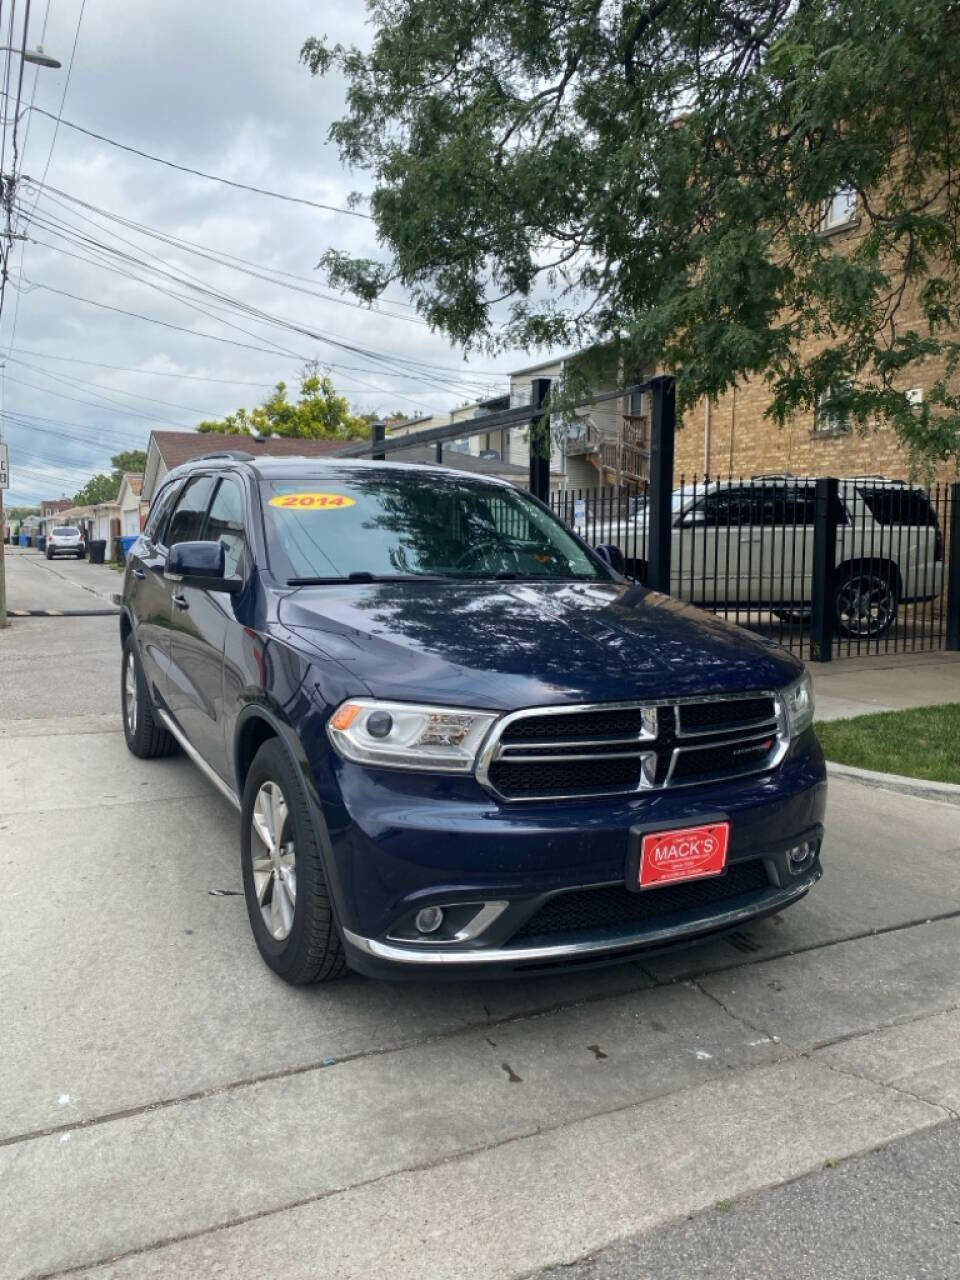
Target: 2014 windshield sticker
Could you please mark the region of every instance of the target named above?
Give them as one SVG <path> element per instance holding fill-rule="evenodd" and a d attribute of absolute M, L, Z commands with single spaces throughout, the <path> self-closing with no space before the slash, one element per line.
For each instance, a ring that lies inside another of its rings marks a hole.
<path fill-rule="evenodd" d="M 271 506 L 294 511 L 335 510 L 345 508 L 355 505 L 355 499 L 346 495 L 327 493 L 306 492 L 277 495 L 268 500 Z"/>

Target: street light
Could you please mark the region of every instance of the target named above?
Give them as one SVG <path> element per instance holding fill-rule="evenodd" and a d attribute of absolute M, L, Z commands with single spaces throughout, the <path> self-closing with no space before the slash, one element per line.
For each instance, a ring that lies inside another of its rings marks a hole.
<path fill-rule="evenodd" d="M 24 61 L 41 67 L 60 69 L 62 65 L 59 61 L 45 54 L 40 46 L 35 50 L 29 50 L 0 45 L 0 52 L 7 52 L 21 55 Z"/>

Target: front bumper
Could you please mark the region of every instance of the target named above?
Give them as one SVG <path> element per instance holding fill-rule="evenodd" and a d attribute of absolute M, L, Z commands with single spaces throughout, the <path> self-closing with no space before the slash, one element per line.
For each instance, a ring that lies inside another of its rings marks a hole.
<path fill-rule="evenodd" d="M 374 976 L 481 976 L 612 962 L 639 952 L 672 948 L 781 910 L 804 895 L 821 876 L 819 857 L 826 794 L 825 765 L 813 732 L 807 732 L 773 772 L 731 782 L 596 801 L 512 806 L 497 803 L 471 780 L 429 778 L 344 764 L 338 768 L 338 805 L 323 804 L 329 837 L 328 878 L 350 966 Z M 625 889 L 632 832 L 648 827 L 695 825 L 721 814 L 732 823 L 727 873 L 755 869 L 744 892 L 729 877 L 727 895 L 705 893 L 700 901 L 667 902 L 657 889 L 637 895 Z M 509 905 L 477 934 L 412 940 L 409 920 L 422 907 L 441 904 L 449 910 L 484 903 Z M 557 932 L 532 928 L 544 906 L 572 893 L 587 902 L 594 890 L 617 893 L 632 901 L 621 919 L 567 923 Z M 811 841 L 818 854 L 798 871 L 790 867 L 786 852 L 799 841 Z M 639 897 L 658 904 L 655 909 L 631 910 Z"/>
<path fill-rule="evenodd" d="M 732 900 L 726 908 L 691 918 L 638 929 L 630 934 L 604 938 L 585 938 L 564 942 L 468 949 L 442 946 L 431 950 L 363 937 L 344 929 L 343 935 L 353 966 L 373 976 L 398 976 L 405 971 L 426 969 L 434 977 L 439 969 L 462 976 L 483 970 L 483 977 L 496 973 L 531 973 L 559 967 L 581 967 L 597 963 L 613 963 L 631 958 L 635 953 L 657 953 L 739 928 L 743 924 L 776 913 L 803 897 L 822 875 L 818 858 L 812 868 L 789 885 L 772 887 L 741 901 Z"/>

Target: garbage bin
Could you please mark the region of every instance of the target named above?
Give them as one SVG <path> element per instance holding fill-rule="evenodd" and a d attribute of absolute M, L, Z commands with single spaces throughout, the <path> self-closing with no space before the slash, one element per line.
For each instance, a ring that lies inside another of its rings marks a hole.
<path fill-rule="evenodd" d="M 25 547 L 29 546 L 29 536 L 25 534 L 21 533 L 19 536 L 19 544 L 21 547 Z"/>
<path fill-rule="evenodd" d="M 125 560 L 131 548 L 138 538 L 140 534 L 132 534 L 130 535 L 122 535 L 119 540 L 121 551 L 121 558 Z"/>
<path fill-rule="evenodd" d="M 44 552 L 46 543 L 46 536 L 42 535 L 37 538 L 37 549 Z"/>
<path fill-rule="evenodd" d="M 104 564 L 106 545 L 106 540 L 94 540 L 88 543 L 89 562 L 96 564 Z"/>

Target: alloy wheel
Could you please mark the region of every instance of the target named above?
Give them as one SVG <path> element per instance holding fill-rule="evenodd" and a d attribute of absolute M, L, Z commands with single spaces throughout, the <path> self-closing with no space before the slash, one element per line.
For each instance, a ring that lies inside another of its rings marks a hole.
<path fill-rule="evenodd" d="M 296 900 L 296 862 L 291 820 L 286 800 L 279 785 L 267 780 L 259 789 L 252 812 L 252 868 L 255 891 L 265 927 L 276 941 L 284 941 L 289 935 L 293 925 Z"/>
<path fill-rule="evenodd" d="M 138 719 L 138 701 L 137 676 L 132 649 L 127 654 L 124 672 L 124 711 L 128 731 L 131 737 L 136 736 Z"/>
<path fill-rule="evenodd" d="M 837 595 L 837 617 L 842 630 L 850 636 L 866 638 L 882 634 L 889 628 L 896 614 L 896 595 L 892 584 L 877 574 L 852 575 L 842 583 Z"/>

